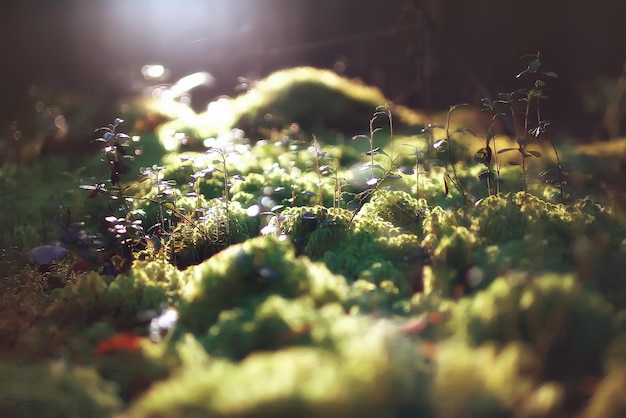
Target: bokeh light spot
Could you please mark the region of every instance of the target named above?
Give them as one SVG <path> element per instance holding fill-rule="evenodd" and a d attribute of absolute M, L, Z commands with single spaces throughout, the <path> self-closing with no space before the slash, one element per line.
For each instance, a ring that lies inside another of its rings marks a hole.
<path fill-rule="evenodd" d="M 166 74 L 166 70 L 164 66 L 160 64 L 149 64 L 142 66 L 141 70 L 142 76 L 143 74 L 144 79 L 153 81 L 154 80 L 159 80 L 163 78 Z"/>

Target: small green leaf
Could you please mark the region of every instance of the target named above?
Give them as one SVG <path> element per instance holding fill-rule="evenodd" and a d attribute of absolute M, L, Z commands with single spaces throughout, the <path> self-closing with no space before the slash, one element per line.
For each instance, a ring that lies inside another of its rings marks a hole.
<path fill-rule="evenodd" d="M 531 150 L 530 151 L 526 151 L 526 157 L 532 156 L 538 158 L 542 157 L 542 154 L 540 152 Z"/>
<path fill-rule="evenodd" d="M 505 148 L 497 151 L 497 154 L 502 154 L 511 151 L 516 151 L 519 149 L 515 148 Z"/>
<path fill-rule="evenodd" d="M 372 164 L 368 164 L 363 166 L 360 168 L 360 171 L 364 171 L 376 168 L 384 171 L 384 168 L 378 164 L 370 165 Z"/>
<path fill-rule="evenodd" d="M 381 151 L 380 147 L 377 147 L 369 151 L 363 153 L 362 155 L 370 156 L 379 154 Z"/>

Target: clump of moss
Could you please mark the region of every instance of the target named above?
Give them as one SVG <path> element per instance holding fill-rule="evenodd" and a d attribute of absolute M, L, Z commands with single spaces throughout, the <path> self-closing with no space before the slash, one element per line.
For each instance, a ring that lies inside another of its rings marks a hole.
<path fill-rule="evenodd" d="M 53 363 L 44 363 L 27 365 L 19 364 L 0 363 L 0 415 L 6 417 L 28 417 L 58 418 L 80 416 L 84 416 L 108 418 L 121 410 L 122 403 L 116 392 L 113 384 L 102 379 L 93 368 L 65 365 L 60 361 Z"/>
<path fill-rule="evenodd" d="M 374 285 L 373 289 L 363 283 L 354 288 L 347 306 L 358 306 L 362 309 L 390 309 L 392 304 L 411 295 L 414 287 L 412 276 L 420 276 L 413 269 L 419 270 L 419 264 L 424 255 L 417 235 L 403 233 L 401 228 L 377 217 L 374 209 L 370 214 L 354 216 L 352 212 L 342 209 L 328 209 L 317 206 L 311 207 L 288 208 L 280 215 L 285 218 L 281 223 L 279 229 L 280 233 L 289 236 L 296 246 L 297 254 L 303 254 L 315 260 L 321 260 L 334 273 L 343 275 L 351 282 L 361 280 L 366 281 Z"/>
<path fill-rule="evenodd" d="M 366 272 L 363 279 L 359 279 L 352 283 L 348 294 L 344 302 L 344 306 L 353 314 L 360 313 L 364 314 L 369 313 L 375 313 L 386 314 L 392 312 L 395 306 L 406 298 L 406 293 L 405 289 L 400 290 L 392 280 L 380 278 L 389 277 L 384 275 L 374 280 Z M 398 270 L 392 270 L 393 273 L 398 274 Z M 374 264 L 374 268 L 379 267 Z"/>
<path fill-rule="evenodd" d="M 571 276 L 547 275 L 537 277 L 511 274 L 496 280 L 486 289 L 469 298 L 460 301 L 454 316 L 455 330 L 474 345 L 493 341 L 504 343 L 519 340 L 528 342 L 542 363 L 544 377 L 550 379 L 561 379 L 568 377 L 599 373 L 601 366 L 600 360 L 613 335 L 611 320 L 614 308 L 598 294 L 585 288 Z"/>
<path fill-rule="evenodd" d="M 248 194 L 254 196 L 253 201 L 269 209 L 272 207 L 263 201 L 266 199 L 274 205 L 293 206 L 307 206 L 319 200 L 315 193 L 317 192 L 318 188 L 313 177 L 307 176 L 298 170 L 292 173 L 277 168 L 268 171 L 262 174 L 256 173 L 247 174 L 241 182 L 234 183 L 230 191 L 232 194 L 232 200 L 236 201 L 241 199 L 242 192 L 245 197 L 244 202 L 249 201 Z"/>
<path fill-rule="evenodd" d="M 470 270 L 475 263 L 474 254 L 477 239 L 473 233 L 463 226 L 457 226 L 452 228 L 451 233 L 441 238 L 432 252 L 432 256 L 430 274 L 424 284 L 424 289 L 427 293 L 436 292 L 444 296 L 451 296 L 460 292 L 462 294 L 479 283 L 473 283 Z"/>
<path fill-rule="evenodd" d="M 316 260 L 320 259 L 323 255 L 345 239 L 353 214 L 347 210 L 341 209 L 330 209 L 320 206 L 309 207 L 304 206 L 295 208 L 288 208 L 280 214 L 285 219 L 280 223 L 279 233 L 289 236 L 294 244 L 297 254 L 302 254 Z"/>
<path fill-rule="evenodd" d="M 195 209 L 202 212 L 202 220 L 197 220 L 193 217 L 188 220 L 181 220 L 170 234 L 166 248 L 169 259 L 171 263 L 182 269 L 199 263 L 231 245 L 242 242 L 257 235 L 259 228 L 259 220 L 248 215 L 238 202 L 229 202 L 227 209 L 222 199 L 213 199 L 200 208 Z"/>
<path fill-rule="evenodd" d="M 303 416 L 353 417 L 362 416 L 391 417 L 404 413 L 419 416 L 430 416 L 428 369 L 415 343 L 400 334 L 390 322 L 366 317 L 340 315 L 327 326 L 326 334 L 337 343 L 332 349 L 316 347 L 292 347 L 273 352 L 253 354 L 236 364 L 214 360 L 203 367 L 185 368 L 181 374 L 156 385 L 129 410 L 128 417 L 166 417 L 175 412 L 202 416 L 243 417 L 266 416 Z"/>
<path fill-rule="evenodd" d="M 617 213 L 599 206 L 586 198 L 572 205 L 555 204 L 547 202 L 537 197 L 520 192 L 488 197 L 477 203 L 466 218 L 458 212 L 446 211 L 442 207 L 422 208 L 422 237 L 421 244 L 425 251 L 432 256 L 432 267 L 429 271 L 430 279 L 441 290 L 447 293 L 449 284 L 456 283 L 470 288 L 486 286 L 499 275 L 504 274 L 513 269 L 539 273 L 545 271 L 562 273 L 572 271 L 572 265 L 579 277 L 594 283 L 612 301 L 618 303 L 624 291 L 622 286 L 609 271 L 622 270 L 626 248 L 623 243 L 624 224 Z"/>
<path fill-rule="evenodd" d="M 385 191 L 375 193 L 372 197 L 369 202 L 365 203 L 359 211 L 357 219 L 368 217 L 389 222 L 395 226 L 401 228 L 403 232 L 414 234 L 419 236 L 423 236 L 422 226 L 423 220 L 428 204 L 424 199 L 417 200 L 405 192 L 399 191 Z"/>
<path fill-rule="evenodd" d="M 223 98 L 209 105 L 207 112 L 199 115 L 187 115 L 163 125 L 160 129 L 162 140 L 167 142 L 166 149 L 174 149 L 178 144 L 172 144 L 171 132 L 188 132 L 195 138 L 205 138 L 228 134 L 234 128 L 242 129 L 255 140 L 274 129 L 280 130 L 295 122 L 305 131 L 322 136 L 333 142 L 337 134 L 351 136 L 362 130 L 381 104 L 390 103 L 377 88 L 367 86 L 356 80 L 350 80 L 331 71 L 309 67 L 299 67 L 278 71 L 259 81 L 247 92 L 233 99 Z M 423 126 L 425 118 L 418 113 L 399 105 L 393 105 L 392 110 L 398 127 Z"/>
<path fill-rule="evenodd" d="M 296 258 L 291 244 L 274 236 L 251 238 L 241 244 L 233 245 L 201 264 L 188 270 L 188 282 L 185 287 L 181 304 L 179 325 L 183 329 L 199 334 L 206 332 L 217 320 L 221 311 L 243 306 L 247 303 L 257 303 L 274 294 L 291 299 L 306 295 L 310 296 L 317 306 L 342 300 L 347 288 L 344 278 L 332 274 L 322 265 L 311 263 L 307 258 Z"/>
<path fill-rule="evenodd" d="M 271 295 L 263 300 L 251 299 L 241 306 L 221 312 L 216 323 L 210 327 L 206 335 L 200 336 L 199 340 L 211 355 L 240 360 L 254 352 L 263 351 L 274 351 L 291 346 L 322 346 L 331 344 L 326 331 L 329 322 L 337 318 L 337 310 L 327 309 L 317 309 L 313 299 L 307 296 L 294 299 L 288 299 L 275 295 Z M 343 310 L 339 307 L 339 312 L 343 315 Z"/>
<path fill-rule="evenodd" d="M 520 416 L 547 417 L 560 412 L 562 400 L 562 388 L 555 383 L 537 390 L 547 398 L 534 401 L 540 395 L 533 393 L 535 382 L 533 372 L 537 367 L 538 360 L 530 347 L 524 343 L 514 342 L 502 346 L 491 343 L 474 348 L 455 341 L 444 343 L 437 349 L 436 362 L 436 369 L 433 386 L 433 401 L 436 406 L 437 416 L 454 418 L 469 417 L 492 417 L 515 416 L 525 411 L 533 414 Z"/>
<path fill-rule="evenodd" d="M 151 341 L 145 340 L 133 349 L 120 349 L 105 353 L 97 353 L 93 360 L 94 366 L 101 377 L 115 384 L 116 391 L 122 400 L 128 402 L 137 398 L 156 382 L 167 378 L 170 374 L 162 354 L 150 347 Z"/>
<path fill-rule="evenodd" d="M 119 327 L 127 327 L 133 325 L 141 313 L 148 311 L 159 311 L 164 305 L 176 303 L 179 297 L 179 290 L 183 283 L 183 274 L 163 259 L 157 259 L 150 261 L 136 261 L 128 273 L 120 274 L 113 278 L 103 276 L 95 272 L 85 273 L 79 276 L 76 281 L 61 289 L 56 290 L 53 294 L 53 300 L 46 313 L 46 317 L 64 326 L 72 325 L 82 327 L 93 323 L 104 318 L 114 322 Z"/>
<path fill-rule="evenodd" d="M 480 237 L 484 239 L 486 244 L 503 243 L 514 240 L 522 239 L 528 231 L 528 225 L 531 221 L 524 214 L 521 207 L 524 203 L 524 194 L 521 192 L 517 194 L 510 194 L 503 196 L 491 196 L 485 199 L 478 205 L 475 214 L 477 215 L 472 218 L 472 228 Z M 528 196 L 534 202 L 536 198 Z"/>

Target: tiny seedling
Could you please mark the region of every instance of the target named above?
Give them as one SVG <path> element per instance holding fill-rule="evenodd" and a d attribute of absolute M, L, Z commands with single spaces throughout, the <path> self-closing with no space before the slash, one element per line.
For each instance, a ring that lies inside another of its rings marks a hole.
<path fill-rule="evenodd" d="M 213 161 L 214 171 L 222 173 L 224 186 L 222 198 L 224 202 L 225 224 L 225 232 L 228 246 L 230 243 L 230 188 L 232 180 L 244 180 L 244 177 L 238 174 L 229 176 L 226 159 L 227 155 L 222 149 L 214 147 L 209 147 L 206 152 L 208 154 L 217 154 L 220 158 Z M 217 237 L 219 242 L 219 222 L 216 222 L 217 230 Z M 217 167 L 217 165 L 221 166 L 221 169 Z"/>
<path fill-rule="evenodd" d="M 500 168 L 501 170 L 500 160 L 496 158 L 497 153 L 496 138 L 494 127 L 494 123 L 501 114 L 497 113 L 494 108 L 495 102 L 487 98 L 482 98 L 482 112 L 491 112 L 491 120 L 486 132 L 485 142 L 485 146 L 477 151 L 474 156 L 474 161 L 485 165 L 486 169 L 479 174 L 479 180 L 485 180 L 487 187 L 488 195 L 497 195 L 500 191 Z M 495 162 L 495 173 L 493 168 Z"/>
<path fill-rule="evenodd" d="M 432 138 L 435 128 L 444 129 L 445 134 L 443 138 L 436 140 L 431 146 L 436 150 L 444 154 L 445 166 L 446 173 L 444 175 L 444 191 L 447 196 L 450 190 L 449 183 L 459 192 L 463 200 L 464 207 L 468 207 L 468 195 L 464 189 L 462 184 L 459 179 L 456 168 L 453 151 L 453 135 L 457 134 L 468 133 L 476 136 L 474 132 L 468 128 L 458 128 L 451 132 L 451 121 L 453 113 L 459 109 L 468 106 L 467 104 L 459 104 L 450 107 L 447 114 L 445 126 L 429 124 L 423 131 L 427 138 Z"/>
<path fill-rule="evenodd" d="M 527 68 L 518 74 L 515 78 L 530 77 L 536 78 L 531 88 L 524 88 L 508 93 L 500 93 L 498 102 L 507 107 L 515 128 L 516 140 L 518 144 L 518 148 L 506 148 L 499 150 L 498 154 L 514 151 L 520 153 L 524 196 L 527 196 L 528 190 L 527 167 L 526 159 L 533 157 L 539 158 L 543 155 L 538 151 L 528 149 L 529 142 L 544 133 L 550 122 L 542 118 L 540 108 L 540 101 L 549 99 L 544 93 L 547 83 L 541 78 L 558 78 L 557 74 L 553 72 L 540 72 L 541 66 L 540 52 L 521 58 L 531 58 Z M 523 129 L 521 133 L 517 123 L 518 118 L 522 118 Z M 536 113 L 535 127 L 531 128 L 531 120 Z M 516 110 L 521 103 L 521 111 Z"/>

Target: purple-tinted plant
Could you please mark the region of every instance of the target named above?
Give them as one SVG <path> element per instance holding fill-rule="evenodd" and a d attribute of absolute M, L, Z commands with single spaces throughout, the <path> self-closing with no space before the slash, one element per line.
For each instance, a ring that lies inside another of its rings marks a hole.
<path fill-rule="evenodd" d="M 131 137 L 125 133 L 118 131 L 118 126 L 123 123 L 124 119 L 116 118 L 112 124 L 99 128 L 94 132 L 102 132 L 102 136 L 92 141 L 102 143 L 104 153 L 102 170 L 96 181 L 95 185 L 81 185 L 80 188 L 90 192 L 89 197 L 92 198 L 99 194 L 103 194 L 111 201 L 118 201 L 126 216 L 120 217 L 112 215 L 106 218 L 110 230 L 124 249 L 132 249 L 145 239 L 146 235 L 141 220 L 137 219 L 128 204 L 129 197 L 124 195 L 124 189 L 121 182 L 121 176 L 131 172 L 131 166 L 126 162 L 134 159 L 126 150 L 131 141 Z M 104 180 L 105 170 L 109 174 L 108 179 Z M 110 186 L 106 187 L 109 181 Z"/>

